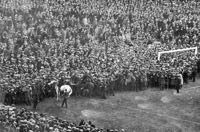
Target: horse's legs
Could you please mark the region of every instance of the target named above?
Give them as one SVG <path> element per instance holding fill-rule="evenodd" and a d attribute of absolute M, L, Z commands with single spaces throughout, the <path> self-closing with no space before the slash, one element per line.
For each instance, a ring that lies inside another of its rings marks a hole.
<path fill-rule="evenodd" d="M 65 104 L 67 108 L 67 98 L 64 98 L 62 102 L 61 107 L 65 106 L 63 105 Z"/>
<path fill-rule="evenodd" d="M 56 94 L 56 99 L 58 102 L 60 95 L 58 86 L 55 86 Z"/>
<path fill-rule="evenodd" d="M 68 99 L 66 99 L 66 108 L 68 108 Z"/>

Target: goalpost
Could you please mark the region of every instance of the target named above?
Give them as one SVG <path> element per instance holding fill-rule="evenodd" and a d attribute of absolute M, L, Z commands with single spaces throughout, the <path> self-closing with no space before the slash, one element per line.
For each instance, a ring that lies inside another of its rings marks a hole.
<path fill-rule="evenodd" d="M 182 51 L 195 50 L 195 56 L 197 54 L 198 50 L 198 48 L 196 47 L 192 47 L 190 48 L 180 49 L 167 51 L 158 52 L 158 60 L 160 60 L 160 58 L 161 54 L 168 53 L 178 52 Z"/>

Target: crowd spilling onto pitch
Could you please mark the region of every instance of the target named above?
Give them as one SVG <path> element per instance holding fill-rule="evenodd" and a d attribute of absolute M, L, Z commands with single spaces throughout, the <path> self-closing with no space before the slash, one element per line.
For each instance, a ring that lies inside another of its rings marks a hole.
<path fill-rule="evenodd" d="M 23 108 L 19 109 L 14 108 L 16 107 L 6 106 L 2 105 L 0 108 L 0 123 L 3 124 L 6 129 L 4 130 L 7 132 L 124 132 L 124 130 L 113 130 L 109 129 L 105 130 L 100 128 L 98 128 L 90 121 L 87 122 L 83 120 L 81 120 L 79 124 L 72 123 L 57 117 L 51 116 L 46 115 L 48 114 L 43 113 L 39 113 L 30 111 Z"/>
<path fill-rule="evenodd" d="M 113 87 L 114 90 L 131 90 L 138 91 L 148 87 L 163 87 L 167 88 L 175 84 L 172 80 L 179 73 L 183 75 L 184 82 L 187 83 L 190 76 L 195 82 L 195 77 L 200 71 L 200 60 L 199 52 L 196 56 L 193 50 L 181 52 L 176 52 L 168 54 L 162 54 L 158 61 L 158 52 L 195 47 L 199 49 L 200 35 L 200 7 L 199 2 L 195 1 L 180 2 L 174 1 L 169 2 L 165 1 L 156 1 L 102 0 L 64 0 L 50 1 L 46 0 L 42 1 L 26 1 L 20 0 L 16 2 L 9 0 L 6 2 L 1 0 L 0 7 L 0 32 L 1 36 L 0 41 L 0 87 L 6 94 L 14 92 L 22 92 L 28 99 L 30 95 L 30 87 L 35 88 L 35 94 L 41 93 L 41 89 L 48 81 L 60 79 L 60 74 L 64 73 L 65 78 L 83 77 L 86 73 L 96 86 L 98 92 L 101 91 L 100 87 Z M 47 88 L 45 96 L 50 97 Z M 25 100 L 16 98 L 16 102 Z M 24 103 L 31 103 L 25 101 Z"/>

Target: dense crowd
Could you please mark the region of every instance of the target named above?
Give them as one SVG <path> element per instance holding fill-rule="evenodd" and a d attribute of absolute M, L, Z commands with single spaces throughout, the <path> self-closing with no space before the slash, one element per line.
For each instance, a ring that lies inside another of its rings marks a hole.
<path fill-rule="evenodd" d="M 12 132 L 124 132 L 124 130 L 115 130 L 117 129 L 112 130 L 110 129 L 106 130 L 99 128 L 98 128 L 90 121 L 87 122 L 83 120 L 81 120 L 79 124 L 72 123 L 57 117 L 51 116 L 46 115 L 48 114 L 42 113 L 33 112 L 23 108 L 18 109 L 14 107 L 1 105 L 0 108 L 0 122 L 7 131 Z"/>
<path fill-rule="evenodd" d="M 98 90 L 97 93 L 101 91 L 100 87 L 112 87 L 116 90 L 132 90 L 139 91 L 149 86 L 154 87 L 158 87 L 162 86 L 167 87 L 171 86 L 172 79 L 179 73 L 183 74 L 184 82 L 187 83 L 191 74 L 194 82 L 196 74 L 200 72 L 200 54 L 194 55 L 194 51 L 177 52 L 168 54 L 162 54 L 158 62 L 158 52 L 179 49 L 194 47 L 199 47 L 200 37 L 200 5 L 198 1 L 185 1 L 184 4 L 180 1 L 154 1 L 104 0 L 62 0 L 52 1 L 44 0 L 45 1 L 18 0 L 17 2 L 10 0 L 0 2 L 0 78 L 0 87 L 4 92 L 17 94 L 26 98 L 30 98 L 30 90 L 34 96 L 38 96 L 39 92 L 41 96 L 51 97 L 56 95 L 48 89 L 41 89 L 51 80 L 60 80 L 60 73 L 64 73 L 66 78 L 72 78 L 76 76 L 79 78 L 83 78 L 85 74 L 88 74 Z M 23 99 L 15 98 L 14 102 L 21 102 L 29 104 L 31 102 Z M 9 102 L 14 103 L 10 100 L 6 100 Z"/>
<path fill-rule="evenodd" d="M 146 2 L 114 1 L 110 0 L 106 1 L 70 1 L 66 2 L 61 0 L 55 2 L 49 1 L 29 1 L 22 3 L 23 1 L 14 4 L 11 0 L 6 3 L 1 2 L 1 65 L 1 69 L 4 79 L 2 80 L 10 85 L 19 85 L 27 86 L 27 84 L 31 84 L 36 77 L 44 78 L 51 75 L 57 79 L 60 71 L 66 72 L 67 76 L 71 76 L 76 72 L 80 77 L 88 70 L 92 78 L 98 80 L 113 80 L 119 74 L 125 76 L 124 73 L 132 71 L 135 77 L 140 76 L 145 79 L 147 72 L 158 69 L 164 71 L 174 69 L 170 72 L 183 72 L 186 67 L 195 63 L 198 58 L 191 55 L 193 51 L 177 53 L 169 55 L 163 54 L 160 61 L 157 61 L 157 54 L 159 51 L 176 49 L 199 46 L 200 37 L 199 32 L 199 3 L 193 1 L 182 4 L 176 2 L 172 3 L 165 2 L 161 3 L 150 1 Z M 171 65 L 166 67 L 166 63 Z M 161 43 L 153 43 L 157 41 Z M 175 69 L 173 65 L 177 65 Z"/>

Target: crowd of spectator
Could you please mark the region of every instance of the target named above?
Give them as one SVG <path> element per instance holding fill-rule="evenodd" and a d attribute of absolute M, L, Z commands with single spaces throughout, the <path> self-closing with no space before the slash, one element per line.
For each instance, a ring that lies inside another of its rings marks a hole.
<path fill-rule="evenodd" d="M 162 1 L 150 0 L 146 1 L 114 0 L 61 0 L 51 1 L 45 0 L 41 1 L 21 0 L 16 1 L 9 0 L 0 2 L 0 78 L 0 87 L 5 91 L 14 91 L 17 89 L 24 91 L 29 91 L 30 86 L 34 85 L 39 79 L 43 82 L 48 78 L 55 79 L 59 78 L 60 72 L 64 72 L 67 77 L 77 76 L 82 77 L 86 72 L 96 82 L 107 82 L 103 85 L 111 84 L 115 80 L 115 89 L 134 89 L 136 92 L 149 84 L 154 85 L 148 75 L 155 76 L 158 72 L 166 76 L 165 72 L 176 73 L 180 73 L 187 76 L 191 73 L 200 72 L 199 54 L 194 56 L 194 51 L 180 52 L 166 54 L 162 54 L 159 62 L 157 59 L 158 52 L 179 49 L 194 47 L 199 47 L 200 37 L 200 3 L 197 1 Z M 126 84 L 130 86 L 123 86 Z"/>
<path fill-rule="evenodd" d="M 90 121 L 86 122 L 88 121 L 81 120 L 79 124 L 69 122 L 60 118 L 52 116 L 50 116 L 44 113 L 41 113 L 33 112 L 23 108 L 18 109 L 15 107 L 1 105 L 0 108 L 0 124 L 2 124 L 5 129 L 5 131 L 14 132 L 124 132 L 123 128 L 122 130 L 113 129 L 115 130 L 107 129 L 107 130 L 99 128 L 98 128 Z"/>
<path fill-rule="evenodd" d="M 45 76 L 52 75 L 56 78 L 60 71 L 66 72 L 69 77 L 76 72 L 81 76 L 85 71 L 89 71 L 92 77 L 96 79 L 103 79 L 110 80 L 116 77 L 116 75 L 126 73 L 126 71 L 133 71 L 135 76 L 146 76 L 146 73 L 152 70 L 157 70 L 159 64 L 160 70 L 172 69 L 177 72 L 183 72 L 184 68 L 197 60 L 191 53 L 194 51 L 173 54 L 169 55 L 163 54 L 159 63 L 157 60 L 157 53 L 160 51 L 186 48 L 190 47 L 199 46 L 200 35 L 199 34 L 199 3 L 192 1 L 181 4 L 176 2 L 170 3 L 166 2 L 142 1 L 144 2 L 132 1 L 114 1 L 110 0 L 104 1 L 65 1 L 59 0 L 55 2 L 49 1 L 29 1 L 22 3 L 23 1 L 14 4 L 12 1 L 1 4 L 1 64 L 5 82 L 14 81 L 8 85 L 22 85 L 31 84 L 35 77 L 45 78 Z M 185 65 L 180 65 L 179 61 L 183 61 Z M 177 68 L 171 68 L 175 65 L 174 63 L 178 64 Z M 161 43 L 153 43 L 158 40 Z M 167 63 L 169 66 L 164 65 Z"/>

